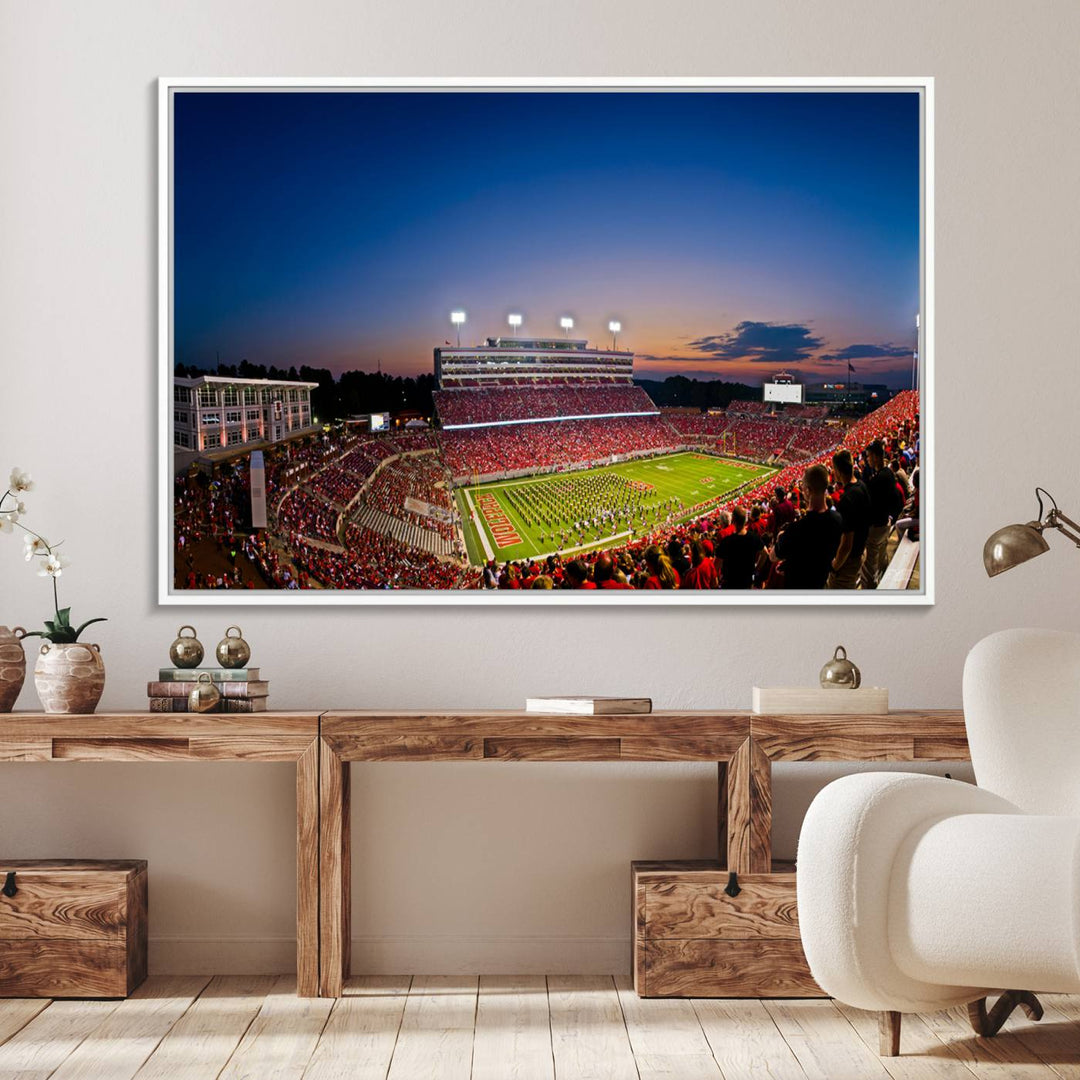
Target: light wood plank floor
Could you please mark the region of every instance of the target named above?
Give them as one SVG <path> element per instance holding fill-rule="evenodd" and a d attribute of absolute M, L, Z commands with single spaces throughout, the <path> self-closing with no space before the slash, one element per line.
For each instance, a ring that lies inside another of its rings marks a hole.
<path fill-rule="evenodd" d="M 358 977 L 350 980 L 342 1000 L 297 999 L 292 976 L 154 977 L 124 1002 L 0 1000 L 0 1080 L 478 1080 L 991 1080 L 1080 1080 L 1080 997 L 1044 995 L 1045 1018 L 1036 1025 L 1017 1012 L 997 1039 L 983 1041 L 972 1036 L 962 1009 L 904 1019 L 901 1058 L 878 1058 L 876 1017 L 827 1000 L 641 1000 L 625 976 Z"/>

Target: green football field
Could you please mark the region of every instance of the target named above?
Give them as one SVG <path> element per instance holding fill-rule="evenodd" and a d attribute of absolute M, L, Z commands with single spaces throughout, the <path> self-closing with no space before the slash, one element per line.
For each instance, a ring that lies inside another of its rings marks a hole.
<path fill-rule="evenodd" d="M 465 532 L 470 561 L 479 566 L 491 555 L 501 561 L 523 559 L 560 551 L 567 553 L 627 543 L 635 535 L 641 535 L 669 520 L 673 522 L 700 515 L 710 505 L 749 482 L 759 482 L 776 471 L 770 467 L 693 452 L 683 452 L 569 473 L 560 473 L 460 488 L 455 493 Z"/>

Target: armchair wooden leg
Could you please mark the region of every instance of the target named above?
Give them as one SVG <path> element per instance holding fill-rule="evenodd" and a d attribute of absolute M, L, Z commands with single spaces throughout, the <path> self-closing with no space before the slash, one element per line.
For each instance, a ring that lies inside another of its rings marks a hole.
<path fill-rule="evenodd" d="M 983 1037 L 993 1037 L 1001 1028 L 1006 1020 L 1017 1007 L 1022 1008 L 1030 1020 L 1037 1021 L 1043 1017 L 1043 1009 L 1035 994 L 1028 991 L 1010 990 L 1003 992 L 988 1013 L 985 998 L 969 1003 L 968 1008 L 969 1019 L 975 1033 Z"/>
<path fill-rule="evenodd" d="M 902 1019 L 902 1014 L 897 1011 L 880 1011 L 879 1016 L 879 1052 L 881 1056 L 896 1057 L 900 1052 L 900 1039 Z"/>

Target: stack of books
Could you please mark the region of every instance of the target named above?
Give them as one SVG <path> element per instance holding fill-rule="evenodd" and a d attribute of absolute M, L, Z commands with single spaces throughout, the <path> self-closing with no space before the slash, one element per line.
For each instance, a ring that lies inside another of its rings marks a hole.
<path fill-rule="evenodd" d="M 260 678 L 260 668 L 237 669 L 219 668 L 161 668 L 158 680 L 148 682 L 149 708 L 151 712 L 188 712 L 188 696 L 201 674 L 209 674 L 222 699 L 214 711 L 236 713 L 250 713 L 266 711 L 270 684 Z"/>

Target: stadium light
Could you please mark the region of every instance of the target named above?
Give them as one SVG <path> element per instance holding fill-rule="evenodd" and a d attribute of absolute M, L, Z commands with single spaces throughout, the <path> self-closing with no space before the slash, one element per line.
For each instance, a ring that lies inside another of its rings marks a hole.
<path fill-rule="evenodd" d="M 510 326 L 515 333 L 519 330 L 523 322 L 523 318 L 521 314 L 513 313 L 508 315 L 508 322 Z"/>
<path fill-rule="evenodd" d="M 574 324 L 574 320 L 570 317 L 565 316 L 560 318 L 560 324 L 564 332 L 564 337 L 568 337 L 569 330 L 573 328 Z"/>
<path fill-rule="evenodd" d="M 466 315 L 464 311 L 460 310 L 451 311 L 450 318 L 457 331 L 457 344 L 460 348 L 460 327 L 466 320 Z"/>
<path fill-rule="evenodd" d="M 616 346 L 617 336 L 621 329 L 621 321 L 613 320 L 608 323 L 608 328 L 612 335 L 612 349 L 614 350 Z"/>

